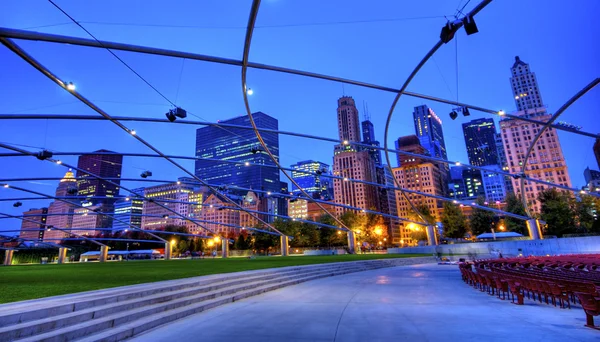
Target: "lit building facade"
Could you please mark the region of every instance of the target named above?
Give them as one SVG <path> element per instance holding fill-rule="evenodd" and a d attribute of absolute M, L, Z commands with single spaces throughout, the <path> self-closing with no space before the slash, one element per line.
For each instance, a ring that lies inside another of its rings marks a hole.
<path fill-rule="evenodd" d="M 20 238 L 30 240 L 43 240 L 46 224 L 48 208 L 42 208 L 38 209 L 31 209 L 23 213 L 24 220 L 22 220 L 21 231 L 19 235 Z"/>
<path fill-rule="evenodd" d="M 93 236 L 97 234 L 103 232 L 100 230 L 96 231 L 95 229 L 99 227 L 98 221 L 101 220 L 102 215 L 97 215 L 96 211 L 102 210 L 102 206 L 98 205 L 81 208 L 75 208 L 73 212 L 72 228 L 71 233 L 87 236 Z"/>
<path fill-rule="evenodd" d="M 496 145 L 498 153 L 498 161 L 500 166 L 504 172 L 509 172 L 510 170 L 508 166 L 506 155 L 502 139 L 502 133 L 496 133 Z M 513 194 L 514 192 L 512 184 L 512 180 L 510 176 L 503 176 L 504 181 L 506 190 L 506 194 Z"/>
<path fill-rule="evenodd" d="M 130 226 L 141 228 L 143 209 L 143 204 L 144 202 L 142 198 L 131 195 L 130 197 L 125 198 L 121 198 L 114 204 L 114 211 L 113 230 L 121 231 L 130 228 Z M 143 194 L 144 188 L 133 189 L 133 193 Z"/>
<path fill-rule="evenodd" d="M 374 126 L 372 122 L 368 118 L 361 123 L 362 129 L 362 136 L 363 140 L 362 143 L 365 144 L 370 145 L 374 147 L 380 147 L 380 142 L 375 139 Z M 377 167 L 382 165 L 382 159 L 381 150 L 374 148 L 367 148 L 371 157 Z"/>
<path fill-rule="evenodd" d="M 190 207 L 189 202 L 189 194 L 195 190 L 191 185 L 179 181 L 177 182 L 148 187 L 144 188 L 144 196 L 150 200 L 143 203 L 143 215 L 141 225 L 142 229 L 155 230 L 168 225 L 187 226 L 187 221 L 157 204 L 158 203 L 166 207 L 183 216 L 188 216 Z"/>
<path fill-rule="evenodd" d="M 505 176 L 496 172 L 485 170 L 487 171 L 481 171 L 481 178 L 484 189 L 485 196 L 487 201 L 491 203 L 504 202 L 506 198 L 506 193 Z M 487 167 L 487 169 L 495 169 L 501 171 L 500 167 L 497 165 L 492 165 Z"/>
<path fill-rule="evenodd" d="M 54 227 L 65 229 L 69 229 L 72 227 L 73 211 L 76 206 L 59 200 L 55 200 L 48 206 L 48 215 L 46 223 L 49 228 Z M 77 182 L 71 169 L 69 169 L 60 181 L 55 194 L 56 197 L 64 197 L 69 196 L 68 191 L 77 189 Z M 57 242 L 57 240 L 66 237 L 66 233 L 56 229 L 49 229 L 44 234 L 43 239 L 52 242 Z"/>
<path fill-rule="evenodd" d="M 235 185 L 241 187 L 274 192 L 278 192 L 280 187 L 279 169 L 275 168 L 275 164 L 261 146 L 253 130 L 228 127 L 207 126 L 196 130 L 196 153 L 195 172 L 196 176 L 210 183 L 217 184 Z M 257 127 L 274 130 L 278 130 L 278 120 L 262 112 L 257 112 L 252 114 Z M 267 146 L 274 155 L 279 159 L 279 138 L 278 133 L 260 132 Z M 250 119 L 246 115 L 222 121 L 220 123 L 251 127 Z M 232 161 L 241 162 L 238 164 L 228 163 Z M 246 166 L 246 162 L 253 165 Z"/>
<path fill-rule="evenodd" d="M 333 174 L 343 179 L 334 178 L 334 197 L 335 203 L 359 208 L 358 212 L 363 209 L 379 209 L 377 190 L 375 186 L 362 183 L 352 182 L 348 179 L 360 180 L 370 182 L 376 182 L 375 164 L 372 159 L 368 151 L 360 149 L 350 144 L 340 144 L 335 146 L 334 152 Z M 345 96 L 338 99 L 338 107 L 337 111 L 339 140 L 346 142 L 360 141 L 360 129 L 357 109 L 353 98 Z M 340 215 L 349 210 L 341 207 L 336 207 L 336 215 Z"/>
<path fill-rule="evenodd" d="M 571 182 L 557 132 L 554 128 L 549 127 L 536 143 L 529 159 L 525 172 L 526 176 L 566 186 L 571 188 Z M 524 121 L 513 119 L 504 119 L 500 121 L 501 131 L 509 169 L 511 173 L 519 174 L 530 143 L 543 126 Z M 525 195 L 530 209 L 539 214 L 540 204 L 537 199 L 540 192 L 548 188 L 544 185 L 525 181 Z M 547 121 L 552 117 L 542 108 L 517 112 L 516 115 L 534 119 L 541 122 Z M 520 183 L 521 179 L 512 179 L 513 188 L 517 197 L 522 198 Z"/>
<path fill-rule="evenodd" d="M 120 180 L 122 169 L 123 156 L 119 154 L 106 150 L 102 150 L 95 151 L 100 154 L 86 155 L 80 156 L 78 160 L 78 169 L 76 174 L 77 178 L 78 196 L 91 197 L 90 202 L 94 205 L 100 205 L 99 211 L 110 213 L 114 212 L 114 203 L 119 193 Z M 98 218 L 96 228 L 108 228 L 112 227 L 112 217 L 109 215 L 100 215 Z M 92 175 L 104 178 L 115 178 L 110 180 L 113 184 L 103 180 L 93 177 Z"/>
<path fill-rule="evenodd" d="M 419 139 L 421 144 L 429 153 L 429 155 L 447 160 L 447 155 L 444 137 L 442 127 L 442 120 L 437 116 L 433 110 L 426 105 L 422 105 L 414 108 L 413 116 L 416 135 Z"/>
<path fill-rule="evenodd" d="M 483 118 L 470 121 L 462 124 L 463 133 L 468 155 L 469 163 L 476 166 L 498 165 L 498 152 L 496 144 L 496 128 L 493 119 L 489 118 Z"/>
<path fill-rule="evenodd" d="M 227 201 L 220 195 L 210 194 L 204 201 L 200 220 L 216 222 L 215 223 L 203 222 L 202 225 L 215 232 L 218 234 L 228 235 L 232 234 L 237 234 L 239 230 L 229 225 L 240 226 L 240 211 L 232 204 Z"/>
<path fill-rule="evenodd" d="M 401 166 L 393 169 L 393 175 L 401 188 L 412 190 L 434 195 L 443 196 L 445 192 L 444 183 L 446 171 L 441 169 L 439 164 L 430 162 L 421 158 L 403 155 L 401 162 Z M 434 217 L 439 221 L 439 210 L 442 206 L 442 201 L 421 195 L 409 193 L 404 193 L 414 205 L 419 203 L 427 205 Z M 415 217 L 410 203 L 400 191 L 395 192 L 397 208 L 397 213 L 399 217 Z M 401 223 L 397 234 L 392 234 L 391 238 L 393 244 L 413 244 L 408 225 Z M 408 143 L 403 146 L 408 149 L 418 151 L 424 147 L 419 148 L 419 139 L 415 139 L 412 135 L 413 144 L 418 146 L 409 146 Z M 403 140 L 408 142 L 408 138 Z"/>
<path fill-rule="evenodd" d="M 307 200 L 295 198 L 289 198 L 288 201 L 288 216 L 292 218 L 299 219 L 308 219 L 308 206 L 309 202 Z"/>
<path fill-rule="evenodd" d="M 315 198 L 328 197 L 328 186 L 331 178 L 327 177 L 329 174 L 329 165 L 318 161 L 310 160 L 304 161 L 291 165 L 292 170 L 291 177 L 297 182 L 301 189 L 308 193 Z M 292 183 L 292 193 L 299 194 L 300 190 Z M 315 175 L 315 173 L 320 174 L 321 175 Z M 312 174 L 305 173 L 307 172 L 312 173 Z"/>
<path fill-rule="evenodd" d="M 584 177 L 586 184 L 590 183 L 592 181 L 596 180 L 600 180 L 600 171 L 590 169 L 588 166 L 584 171 Z"/>
<path fill-rule="evenodd" d="M 520 60 L 519 56 L 515 56 L 515 61 L 511 69 L 511 76 L 510 80 L 514 98 L 517 109 L 519 111 L 544 107 L 536 76 L 535 73 L 531 72 L 529 65 L 521 60 Z"/>
<path fill-rule="evenodd" d="M 313 221 L 317 221 L 324 215 L 326 215 L 325 211 L 320 208 L 316 203 L 312 202 L 308 202 L 307 207 L 307 215 L 306 219 Z M 330 212 L 335 212 L 335 206 L 331 203 L 320 203 L 323 208 Z"/>

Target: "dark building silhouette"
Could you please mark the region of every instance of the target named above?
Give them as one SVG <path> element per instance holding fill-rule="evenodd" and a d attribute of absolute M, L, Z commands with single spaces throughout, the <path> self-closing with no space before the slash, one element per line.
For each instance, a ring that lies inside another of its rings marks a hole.
<path fill-rule="evenodd" d="M 469 163 L 476 166 L 499 165 L 498 150 L 496 144 L 496 129 L 493 119 L 489 118 L 483 118 L 470 121 L 462 124 L 463 132 L 468 155 Z"/>

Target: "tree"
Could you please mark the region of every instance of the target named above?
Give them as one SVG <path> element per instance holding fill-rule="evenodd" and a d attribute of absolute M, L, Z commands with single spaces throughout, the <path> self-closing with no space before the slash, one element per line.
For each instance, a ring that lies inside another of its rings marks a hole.
<path fill-rule="evenodd" d="M 464 238 L 468 228 L 467 220 L 465 216 L 457 205 L 451 202 L 444 202 L 444 210 L 441 219 L 444 231 L 444 235 L 449 238 Z"/>
<path fill-rule="evenodd" d="M 509 194 L 506 198 L 506 205 L 507 203 L 506 211 L 518 215 L 527 216 L 522 201 L 513 194 Z M 506 216 L 504 220 L 506 230 L 526 235 L 528 234 L 526 223 L 522 220 Z"/>
<path fill-rule="evenodd" d="M 246 237 L 241 233 L 235 241 L 234 245 L 234 249 L 239 250 L 245 250 L 249 249 L 249 244 L 247 241 Z"/>
<path fill-rule="evenodd" d="M 471 215 L 470 226 L 472 234 L 476 236 L 484 233 L 489 231 L 493 228 L 495 221 L 495 215 L 493 212 L 485 210 L 478 208 L 474 208 Z M 478 197 L 476 201 L 477 205 L 483 206 L 485 203 L 485 199 L 482 197 Z"/>
<path fill-rule="evenodd" d="M 597 231 L 600 225 L 597 223 L 596 216 L 597 208 L 599 204 L 599 200 L 594 197 L 587 195 L 582 195 L 575 205 L 576 209 L 579 226 L 579 232 L 584 233 L 588 233 L 592 232 Z"/>
<path fill-rule="evenodd" d="M 420 222 L 423 221 L 429 225 L 435 225 L 435 217 L 431 212 L 428 206 L 424 203 L 418 203 L 414 206 L 421 215 L 421 217 L 418 213 L 411 209 L 408 215 L 409 219 Z M 427 241 L 427 236 L 426 227 L 422 225 L 418 225 L 413 223 L 408 223 L 407 227 L 410 231 L 411 238 L 415 241 Z"/>
<path fill-rule="evenodd" d="M 550 235 L 563 236 L 561 235 L 575 231 L 575 214 L 573 198 L 566 191 L 559 191 L 554 188 L 550 188 L 539 193 L 538 198 L 541 204 L 540 218 L 548 224 L 546 233 Z"/>
<path fill-rule="evenodd" d="M 180 254 L 183 253 L 187 252 L 189 249 L 189 245 L 187 241 L 185 240 L 180 240 L 177 246 L 178 251 Z"/>

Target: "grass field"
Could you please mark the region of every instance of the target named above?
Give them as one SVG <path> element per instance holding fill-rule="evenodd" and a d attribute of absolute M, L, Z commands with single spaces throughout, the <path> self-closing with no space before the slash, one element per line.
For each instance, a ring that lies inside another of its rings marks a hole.
<path fill-rule="evenodd" d="M 76 263 L 60 265 L 31 265 L 0 267 L 0 303 L 4 303 L 113 287 L 159 281 L 214 274 L 279 267 L 338 262 L 376 259 L 413 257 L 425 255 L 391 254 L 366 254 L 364 255 L 306 256 L 282 257 L 259 257 L 255 259 L 237 258 L 222 259 L 168 260 L 115 262 L 99 263 Z"/>

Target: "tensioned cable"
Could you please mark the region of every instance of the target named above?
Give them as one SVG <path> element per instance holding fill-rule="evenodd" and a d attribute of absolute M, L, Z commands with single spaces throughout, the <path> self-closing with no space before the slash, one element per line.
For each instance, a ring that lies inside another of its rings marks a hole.
<path fill-rule="evenodd" d="M 387 167 L 391 174 L 394 175 L 390 159 L 388 142 L 389 138 L 389 130 L 394 110 L 400 98 L 412 80 L 427 61 L 443 44 L 441 38 L 425 56 L 414 69 L 404 83 L 397 94 L 391 106 L 386 122 L 384 134 L 384 147 L 386 160 L 388 164 Z M 490 0 L 484 0 L 473 9 L 473 11 L 469 13 L 469 16 L 474 16 L 482 9 L 492 1 Z M 411 207 L 423 221 L 427 222 L 424 216 L 420 213 L 407 195 L 401 191 L 402 196 L 407 200 Z M 394 176 L 393 178 L 397 187 L 401 187 L 399 180 Z M 457 24 L 457 31 L 462 25 L 462 21 Z"/>
<path fill-rule="evenodd" d="M 377 19 L 369 19 L 345 21 L 324 22 L 289 24 L 255 25 L 255 29 L 272 28 L 300 27 L 311 26 L 325 26 L 338 25 L 355 24 L 370 23 L 393 22 L 408 21 L 443 18 L 445 16 L 423 16 L 421 17 L 409 17 L 399 18 Z M 213 26 L 191 25 L 154 24 L 112 22 L 90 21 L 80 21 L 80 23 L 114 26 L 150 27 L 169 28 L 200 29 L 245 29 L 248 27 L 242 26 Z"/>
<path fill-rule="evenodd" d="M 237 66 L 241 66 L 242 61 L 233 59 L 172 50 L 105 41 L 101 41 L 101 44 L 93 40 L 82 38 L 58 35 L 29 31 L 4 28 L 0 28 L 0 37 L 27 40 L 34 40 L 83 46 L 101 48 L 111 48 L 109 49 L 156 55 L 184 58 L 208 62 Z M 252 68 L 272 71 L 332 81 L 395 93 L 400 91 L 390 87 L 359 81 L 305 71 L 281 67 L 258 63 L 248 62 L 248 67 Z M 496 110 L 489 109 L 478 106 L 418 93 L 408 91 L 404 91 L 403 95 L 461 107 L 468 107 L 469 109 L 506 118 L 529 122 L 535 124 L 544 125 L 545 123 L 533 119 Z M 551 127 L 556 129 L 594 138 L 600 137 L 600 135 L 596 133 L 587 132 L 560 125 L 553 124 Z"/>
<path fill-rule="evenodd" d="M 286 171 L 280 164 L 268 147 L 259 131 L 252 115 L 248 99 L 246 80 L 247 76 L 247 72 L 248 60 L 253 32 L 260 5 L 260 0 L 254 0 L 252 4 L 248 22 L 244 46 L 241 73 L 242 92 L 246 111 L 254 132 L 257 138 L 264 150 L 279 169 L 306 198 L 306 200 L 316 203 L 318 207 L 331 217 L 342 227 L 348 231 L 351 231 L 337 216 L 331 213 L 321 204 L 312 200 L 312 196 L 307 193 Z"/>
<path fill-rule="evenodd" d="M 529 158 L 537 142 L 542 135 L 551 124 L 565 111 L 574 103 L 580 98 L 600 83 L 600 78 L 596 78 L 572 97 L 555 112 L 555 113 L 539 131 L 534 138 L 531 143 L 528 149 L 523 162 L 521 170 L 522 174 L 525 174 L 526 169 Z M 520 185 L 523 205 L 527 214 L 531 215 L 528 204 L 525 191 L 525 180 L 521 178 Z M 586 192 L 582 190 L 584 194 Z"/>
<path fill-rule="evenodd" d="M 0 42 L 23 59 L 32 66 L 63 88 L 106 119 L 110 121 L 126 132 L 132 135 L 137 140 L 181 170 L 203 184 L 208 184 L 203 180 L 201 179 L 173 160 L 169 158 L 163 153 L 152 145 L 140 137 L 135 130 L 130 129 L 112 117 L 90 101 L 74 90 L 69 90 L 64 82 L 29 55 L 10 39 L 0 37 Z M 269 228 L 283 235 L 280 231 L 268 223 L 251 213 L 248 214 Z M 226 196 L 223 196 L 228 202 L 244 210 L 238 203 L 230 199 Z M 207 186 L 214 194 L 221 194 L 218 190 L 211 186 Z"/>
<path fill-rule="evenodd" d="M 176 107 L 176 101 L 174 102 L 169 99 L 148 81 L 142 76 L 137 72 L 128 64 L 122 59 L 115 54 L 111 49 L 103 45 L 101 41 L 97 39 L 94 35 L 60 7 L 52 0 L 47 0 L 54 6 L 83 30 L 99 44 L 104 48 L 134 74 L 151 88 L 159 95 L 163 98 L 173 106 Z M 205 119 L 189 111 L 186 112 L 191 115 L 195 116 L 200 119 L 205 120 Z M 177 94 L 179 91 L 178 87 Z M 231 132 L 229 133 L 236 134 Z"/>

